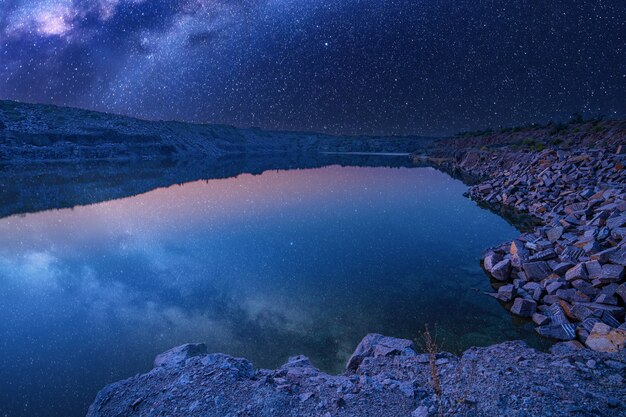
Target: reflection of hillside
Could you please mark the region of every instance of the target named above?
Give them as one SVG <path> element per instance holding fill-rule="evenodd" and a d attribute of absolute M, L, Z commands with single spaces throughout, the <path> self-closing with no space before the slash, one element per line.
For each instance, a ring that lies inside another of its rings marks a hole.
<path fill-rule="evenodd" d="M 243 173 L 258 174 L 268 170 L 277 170 L 314 168 L 337 164 L 345 166 L 384 166 L 389 167 L 418 166 L 405 157 L 375 156 L 359 155 L 283 154 L 268 156 L 222 158 L 211 160 L 204 159 L 131 161 L 121 162 L 96 162 L 88 164 L 65 163 L 20 165 L 18 170 L 12 165 L 0 166 L 0 218 L 12 215 L 91 204 L 104 201 L 136 195 L 158 188 L 204 179 L 216 179 L 233 177 Z"/>

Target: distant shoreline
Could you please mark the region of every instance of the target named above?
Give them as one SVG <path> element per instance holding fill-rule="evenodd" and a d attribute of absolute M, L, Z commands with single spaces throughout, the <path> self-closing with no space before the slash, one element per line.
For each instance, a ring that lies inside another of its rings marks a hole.
<path fill-rule="evenodd" d="M 407 156 L 407 157 L 411 155 L 411 153 L 393 152 L 335 152 L 325 151 L 319 153 L 323 154 L 330 155 L 347 155 L 368 156 Z"/>

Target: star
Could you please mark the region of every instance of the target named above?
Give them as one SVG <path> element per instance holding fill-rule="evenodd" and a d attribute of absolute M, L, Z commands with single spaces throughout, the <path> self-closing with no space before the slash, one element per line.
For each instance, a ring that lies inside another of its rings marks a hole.
<path fill-rule="evenodd" d="M 3 2 L 0 20 L 0 99 L 50 103 L 123 114 L 149 119 L 167 119 L 279 130 L 320 131 L 342 134 L 395 134 L 446 135 L 463 131 L 566 120 L 576 111 L 587 117 L 602 114 L 626 118 L 626 78 L 623 72 L 626 1 L 610 0 L 556 8 L 550 3 L 527 4 L 514 1 L 461 0 L 440 2 L 353 0 L 332 3 L 325 0 L 240 0 L 228 1 L 196 0 L 13 0 Z"/>

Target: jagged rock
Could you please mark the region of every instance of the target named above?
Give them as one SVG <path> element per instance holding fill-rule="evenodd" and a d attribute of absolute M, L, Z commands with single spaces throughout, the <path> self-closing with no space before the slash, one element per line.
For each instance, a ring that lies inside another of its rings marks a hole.
<path fill-rule="evenodd" d="M 600 294 L 606 295 L 610 297 L 615 295 L 619 287 L 619 285 L 615 283 L 611 283 L 606 285 L 600 290 Z"/>
<path fill-rule="evenodd" d="M 549 241 L 553 243 L 557 241 L 562 235 L 564 231 L 564 227 L 558 226 L 547 230 L 546 235 Z"/>
<path fill-rule="evenodd" d="M 491 273 L 492 270 L 494 266 L 495 265 L 502 260 L 502 256 L 493 252 L 492 250 L 485 255 L 483 262 L 483 265 L 486 270 Z"/>
<path fill-rule="evenodd" d="M 566 341 L 570 340 L 574 340 L 576 337 L 576 330 L 574 325 L 570 323 L 566 323 L 564 324 L 555 324 L 551 325 L 539 326 L 535 328 L 536 332 L 542 336 L 553 339 Z"/>
<path fill-rule="evenodd" d="M 560 325 L 569 323 L 562 307 L 558 303 L 554 303 L 556 304 L 551 305 L 548 309 L 549 316 L 552 324 L 556 324 Z"/>
<path fill-rule="evenodd" d="M 561 300 L 572 301 L 576 294 L 576 290 L 572 288 L 569 288 L 565 289 L 558 289 L 554 295 L 560 299 Z"/>
<path fill-rule="evenodd" d="M 610 312 L 606 311 L 604 311 L 600 319 L 604 323 L 613 328 L 618 328 L 621 324 Z"/>
<path fill-rule="evenodd" d="M 615 293 L 621 297 L 622 301 L 626 304 L 626 283 L 623 284 L 622 284 L 616 289 Z"/>
<path fill-rule="evenodd" d="M 581 324 L 582 328 L 587 332 L 591 332 L 596 323 L 600 323 L 599 319 L 595 317 L 587 317 Z"/>
<path fill-rule="evenodd" d="M 555 295 L 546 295 L 542 300 L 543 303 L 549 306 L 554 305 L 552 304 L 557 303 L 562 300 L 561 299 Z"/>
<path fill-rule="evenodd" d="M 561 262 L 557 264 L 556 264 L 554 268 L 553 269 L 553 273 L 558 274 L 556 275 L 563 276 L 566 272 L 566 271 L 573 267 L 575 264 L 571 262 Z"/>
<path fill-rule="evenodd" d="M 532 319 L 534 323 L 538 326 L 546 325 L 550 322 L 550 318 L 542 314 L 536 313 L 532 315 Z"/>
<path fill-rule="evenodd" d="M 540 283 L 534 282 L 527 282 L 523 287 L 523 289 L 527 291 L 534 300 L 537 301 L 540 299 L 543 292 L 543 288 Z"/>
<path fill-rule="evenodd" d="M 425 406 L 419 406 L 411 413 L 411 417 L 430 417 L 431 413 L 429 412 L 429 408 Z"/>
<path fill-rule="evenodd" d="M 195 344 L 187 344 L 173 348 L 156 356 L 153 363 L 154 367 L 167 367 L 171 366 L 174 367 L 179 366 L 188 359 L 197 356 L 202 355 L 207 353 L 207 348 L 205 344 L 201 343 L 197 343 Z"/>
<path fill-rule="evenodd" d="M 552 271 L 549 266 L 545 261 L 539 261 L 535 262 L 528 262 L 523 264 L 522 267 L 528 279 L 532 281 L 539 281 L 545 278 L 550 275 Z"/>
<path fill-rule="evenodd" d="M 596 323 L 585 342 L 586 346 L 596 351 L 603 352 L 617 352 L 623 349 L 626 344 L 626 332 L 618 329 L 613 329 L 609 326 L 603 323 Z"/>
<path fill-rule="evenodd" d="M 610 255 L 618 250 L 618 248 L 613 247 L 615 248 L 611 248 L 595 253 L 590 256 L 591 260 L 596 260 L 603 264 L 608 262 L 610 258 Z"/>
<path fill-rule="evenodd" d="M 555 281 L 546 285 L 546 289 L 547 293 L 551 295 L 556 293 L 556 291 L 563 287 L 565 284 L 561 282 Z"/>
<path fill-rule="evenodd" d="M 610 218 L 606 221 L 606 226 L 610 229 L 614 229 L 625 225 L 626 223 L 626 215 L 621 215 L 616 217 Z"/>
<path fill-rule="evenodd" d="M 511 308 L 511 313 L 522 317 L 526 317 L 530 318 L 535 313 L 537 305 L 536 301 L 519 298 L 519 297 L 514 300 L 514 304 Z"/>
<path fill-rule="evenodd" d="M 497 298 L 504 302 L 508 302 L 511 301 L 516 294 L 517 293 L 515 287 L 511 284 L 507 284 L 509 285 L 504 285 L 498 288 L 498 296 Z"/>
<path fill-rule="evenodd" d="M 300 394 L 298 397 L 299 401 L 302 403 L 306 401 L 315 395 L 313 392 L 305 392 L 307 393 Z"/>
<path fill-rule="evenodd" d="M 571 281 L 581 279 L 587 279 L 588 275 L 584 264 L 580 263 L 571 268 L 566 272 L 565 277 L 566 281 Z"/>
<path fill-rule="evenodd" d="M 609 261 L 614 264 L 617 264 L 622 266 L 626 266 L 626 245 L 624 245 L 609 254 Z"/>
<path fill-rule="evenodd" d="M 618 303 L 617 298 L 615 297 L 609 296 L 605 294 L 600 294 L 595 298 L 594 303 L 599 303 L 613 305 L 617 305 Z"/>
<path fill-rule="evenodd" d="M 561 254 L 561 257 L 560 255 L 562 261 L 566 261 L 577 262 L 582 255 L 584 255 L 585 251 L 583 249 L 572 246 L 568 246 Z"/>
<path fill-rule="evenodd" d="M 510 259 L 504 259 L 493 266 L 491 273 L 494 278 L 500 281 L 506 281 L 510 278 L 511 270 L 511 263 Z"/>
<path fill-rule="evenodd" d="M 575 302 L 571 309 L 572 314 L 576 317 L 576 319 L 582 322 L 593 315 L 593 311 L 587 307 L 583 305 Z"/>
<path fill-rule="evenodd" d="M 414 344 L 410 340 L 388 337 L 378 334 L 368 334 L 359 344 L 355 351 L 349 359 L 346 365 L 346 369 L 357 369 L 365 357 L 372 357 L 397 355 L 414 356 L 416 355 L 413 349 Z"/>
<path fill-rule="evenodd" d="M 519 258 L 524 260 L 528 258 L 529 254 L 529 252 L 527 248 L 526 249 L 526 244 L 528 244 L 528 242 L 525 244 L 519 240 L 515 240 L 511 242 L 511 244 L 509 252 L 513 255 Z"/>
<path fill-rule="evenodd" d="M 587 302 L 581 302 L 579 304 L 591 309 L 595 313 L 600 315 L 607 311 L 619 320 L 623 320 L 624 316 L 624 307 L 619 306 L 615 306 L 597 303 Z M 573 304 L 576 305 L 576 303 Z"/>
<path fill-rule="evenodd" d="M 606 264 L 602 266 L 601 272 L 601 276 L 598 278 L 601 283 L 605 283 L 618 282 L 624 278 L 624 267 L 620 265 Z"/>
<path fill-rule="evenodd" d="M 593 260 L 585 263 L 585 269 L 589 278 L 593 280 L 594 279 L 600 278 L 602 275 L 602 266 L 599 261 L 595 260 Z"/>
<path fill-rule="evenodd" d="M 598 289 L 593 286 L 592 284 L 585 280 L 581 279 L 570 282 L 572 286 L 572 287 L 576 289 L 589 296 L 593 296 L 597 294 L 598 293 Z"/>
<path fill-rule="evenodd" d="M 570 354 L 577 351 L 581 350 L 585 348 L 581 343 L 575 340 L 571 340 L 573 341 L 568 341 L 556 343 L 555 345 L 550 348 L 550 352 L 556 355 L 561 355 L 559 356 Z"/>
<path fill-rule="evenodd" d="M 606 228 L 602 229 L 607 231 L 606 235 L 607 235 L 605 239 L 609 237 L 610 236 L 614 239 L 619 241 L 623 240 L 626 236 L 626 227 L 619 227 L 621 228 L 616 228 L 609 232 L 608 233 L 608 228 Z"/>
<path fill-rule="evenodd" d="M 555 249 L 549 248 L 536 253 L 536 254 L 529 257 L 529 260 L 534 261 L 544 261 L 557 258 L 557 256 L 554 250 Z"/>

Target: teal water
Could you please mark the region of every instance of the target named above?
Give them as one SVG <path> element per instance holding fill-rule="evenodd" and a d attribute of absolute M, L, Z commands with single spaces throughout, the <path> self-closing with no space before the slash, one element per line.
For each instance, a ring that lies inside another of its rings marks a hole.
<path fill-rule="evenodd" d="M 333 165 L 322 168 L 265 172 L 260 175 L 243 174 L 234 178 L 200 181 L 158 189 L 137 196 L 66 209 L 11 216 L 0 220 L 0 415 L 82 416 L 98 390 L 108 383 L 148 370 L 155 354 L 185 342 L 205 342 L 211 351 L 246 357 L 258 367 L 277 367 L 293 354 L 306 354 L 320 369 L 338 373 L 362 336 L 373 331 L 414 340 L 427 322 L 448 351 L 519 338 L 538 345 L 530 324 L 514 321 L 496 301 L 481 293 L 491 287 L 479 264 L 481 252 L 518 234 L 506 221 L 462 196 L 467 186 L 432 168 L 344 167 Z"/>

